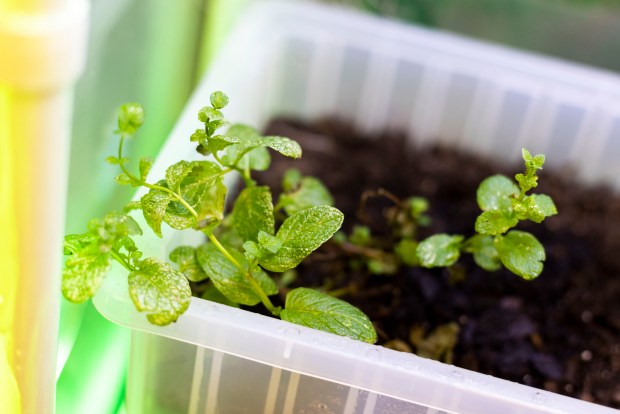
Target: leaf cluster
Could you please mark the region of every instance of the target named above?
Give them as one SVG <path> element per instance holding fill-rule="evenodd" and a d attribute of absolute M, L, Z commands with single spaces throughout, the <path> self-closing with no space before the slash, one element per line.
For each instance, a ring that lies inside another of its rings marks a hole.
<path fill-rule="evenodd" d="M 115 260 L 127 270 L 129 293 L 137 309 L 146 313 L 150 322 L 161 326 L 176 321 L 189 305 L 191 294 L 190 283 L 201 284 L 203 297 L 233 306 L 262 304 L 274 315 L 291 322 L 369 342 L 376 341 L 376 334 L 368 318 L 352 305 L 322 292 L 306 288 L 292 289 L 287 294 L 284 308 L 274 305 L 269 297 L 279 293 L 278 285 L 268 272 L 289 272 L 310 254 L 335 234 L 343 222 L 343 214 L 333 206 L 333 197 L 320 181 L 312 177 L 304 177 L 296 170 L 288 171 L 283 180 L 284 191 L 274 207 L 271 190 L 264 186 L 257 186 L 251 172 L 267 170 L 271 161 L 270 149 L 286 157 L 299 158 L 303 152 L 297 142 L 282 136 L 263 136 L 251 127 L 239 124 L 229 125 L 221 110 L 228 104 L 228 97 L 219 91 L 210 96 L 210 105 L 199 110 L 197 119 L 203 124 L 189 138 L 207 159 L 199 161 L 178 161 L 166 169 L 164 177 L 151 181 L 149 175 L 154 160 L 148 156 L 140 160 L 137 174 L 126 168 L 129 161 L 123 154 L 124 142 L 134 137 L 144 120 L 143 109 L 137 104 L 125 104 L 119 109 L 118 120 L 119 147 L 117 156 L 108 157 L 107 162 L 119 166 L 121 173 L 114 179 L 118 184 L 149 189 L 141 198 L 128 204 L 122 213 L 112 213 L 90 223 L 86 234 L 65 236 L 65 252 L 68 256 L 63 274 L 63 293 L 70 301 L 79 302 L 92 298 Z M 148 226 L 157 237 L 162 237 L 165 225 L 173 230 L 194 230 L 205 234 L 207 241 L 199 246 L 179 246 L 170 253 L 170 263 L 154 258 L 143 258 L 133 238 L 143 233 L 131 215 L 133 210 L 140 210 Z M 239 174 L 246 186 L 234 201 L 231 213 L 225 210 L 226 188 L 223 177 L 230 173 Z"/>
<path fill-rule="evenodd" d="M 350 235 L 339 234 L 337 241 L 344 249 L 354 252 L 365 258 L 369 271 L 378 274 L 394 274 L 401 265 L 427 267 L 452 267 L 463 253 L 470 253 L 478 265 L 487 271 L 495 271 L 503 267 L 525 279 L 535 279 L 542 271 L 546 255 L 543 245 L 530 233 L 514 229 L 519 222 L 527 220 L 539 223 L 558 212 L 552 198 L 544 194 L 529 194 L 538 184 L 538 172 L 544 167 L 545 155 L 533 155 L 523 148 L 522 155 L 525 166 L 525 172 L 516 174 L 514 180 L 502 175 L 494 175 L 483 180 L 477 190 L 476 198 L 481 211 L 474 225 L 476 234 L 468 238 L 457 234 L 435 234 L 420 241 L 417 237 L 418 229 L 430 224 L 430 218 L 427 214 L 429 207 L 427 199 L 419 197 L 412 197 L 406 200 L 402 200 L 382 189 L 362 196 L 362 205 L 369 196 L 385 196 L 394 202 L 394 206 L 388 209 L 385 214 L 388 223 L 393 229 L 394 245 L 392 252 L 373 237 L 369 228 L 365 226 L 356 226 Z"/>
<path fill-rule="evenodd" d="M 557 209 L 550 196 L 543 194 L 526 194 L 538 185 L 538 171 L 542 169 L 545 159 L 544 155 L 532 156 L 528 150 L 522 149 L 522 155 L 525 165 L 525 172 L 517 174 L 514 180 L 502 175 L 495 175 L 484 179 L 477 189 L 477 202 L 482 212 L 475 221 L 475 230 L 477 234 L 467 239 L 460 235 L 451 235 L 443 234 L 431 236 L 420 243 L 417 250 L 421 265 L 425 267 L 450 266 L 458 260 L 461 252 L 471 253 L 476 263 L 485 270 L 494 271 L 504 267 L 521 277 L 530 280 L 540 275 L 546 255 L 543 245 L 531 233 L 512 229 L 520 222 L 526 220 L 541 223 L 545 218 L 557 214 Z"/>

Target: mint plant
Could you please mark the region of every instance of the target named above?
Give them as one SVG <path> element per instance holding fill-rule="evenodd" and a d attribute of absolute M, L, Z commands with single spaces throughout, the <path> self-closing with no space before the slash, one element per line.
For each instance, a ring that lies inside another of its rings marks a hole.
<path fill-rule="evenodd" d="M 525 231 L 511 230 L 520 222 L 526 220 L 541 223 L 545 218 L 557 214 L 557 209 L 550 196 L 543 194 L 526 194 L 538 185 L 537 171 L 541 170 L 545 161 L 545 156 L 541 154 L 534 156 L 527 150 L 523 148 L 522 155 L 525 165 L 525 172 L 515 175 L 516 182 L 503 175 L 496 175 L 486 178 L 479 186 L 477 192 L 477 202 L 482 212 L 475 221 L 475 230 L 477 234 L 467 239 L 461 235 L 436 234 L 420 242 L 416 251 L 420 265 L 424 267 L 450 266 L 456 262 L 462 252 L 471 253 L 476 263 L 485 270 L 492 271 L 498 270 L 503 266 L 520 277 L 530 280 L 540 275 L 546 255 L 544 248 L 534 235 Z"/>
<path fill-rule="evenodd" d="M 386 217 L 389 225 L 393 228 L 395 243 L 392 251 L 386 251 L 379 241 L 375 240 L 367 227 L 356 227 L 349 236 L 339 234 L 335 241 L 344 249 L 365 256 L 369 272 L 379 274 L 394 274 L 400 265 L 428 267 L 452 267 L 463 253 L 471 253 L 477 265 L 488 271 L 494 271 L 504 267 L 524 279 L 531 280 L 540 275 L 546 255 L 543 245 L 530 233 L 513 229 L 519 222 L 527 220 L 539 223 L 558 212 L 552 198 L 544 194 L 527 194 L 538 185 L 538 171 L 542 169 L 546 158 L 542 154 L 534 156 L 524 148 L 521 153 L 525 164 L 525 173 L 515 174 L 515 181 L 503 175 L 494 175 L 482 181 L 477 190 L 477 203 L 482 211 L 474 225 L 476 234 L 468 238 L 463 235 L 435 234 L 421 241 L 417 239 L 418 228 L 430 225 L 430 219 L 426 213 L 429 207 L 427 200 L 419 197 L 413 197 L 403 201 L 387 191 L 383 190 L 362 197 L 362 205 L 369 196 L 385 196 L 396 205 L 386 211 Z"/>
<path fill-rule="evenodd" d="M 122 212 L 113 212 L 89 222 L 86 234 L 65 236 L 64 251 L 68 257 L 63 271 L 62 292 L 69 301 L 82 302 L 93 296 L 115 261 L 127 270 L 130 297 L 138 310 L 146 313 L 149 321 L 157 325 L 165 325 L 176 321 L 189 306 L 191 295 L 190 282 L 201 283 L 203 297 L 234 306 L 262 304 L 273 315 L 290 322 L 372 343 L 376 341 L 377 335 L 369 319 L 357 308 L 328 294 L 302 287 L 288 291 L 284 307 L 274 305 L 269 297 L 278 293 L 278 286 L 268 272 L 290 272 L 307 256 L 332 237 L 343 223 L 343 214 L 334 207 L 330 194 L 317 179 L 290 172 L 285 177 L 285 191 L 274 207 L 270 188 L 256 185 L 251 172 L 267 170 L 270 163 L 269 148 L 287 157 L 299 158 L 303 152 L 297 142 L 285 137 L 260 135 L 254 128 L 239 124 L 229 126 L 221 110 L 228 104 L 228 97 L 219 91 L 210 96 L 210 105 L 199 110 L 198 119 L 204 125 L 190 136 L 190 141 L 196 143 L 198 152 L 210 158 L 200 161 L 180 161 L 168 167 L 163 178 L 153 181 L 148 177 L 154 160 L 148 157 L 140 159 L 137 174 L 128 169 L 129 159 L 122 154 L 126 141 L 133 139 L 145 119 L 141 105 L 131 103 L 121 106 L 118 116 L 119 147 L 116 155 L 106 161 L 119 166 L 121 173 L 114 179 L 118 184 L 145 188 L 149 191 L 138 200 L 129 203 Z M 143 231 L 132 215 L 141 210 L 144 220 L 154 234 L 161 238 L 164 224 L 176 231 L 193 230 L 205 234 L 207 242 L 199 246 L 179 246 L 170 253 L 170 263 L 154 257 L 144 258 L 136 242 Z M 223 177 L 230 173 L 238 173 L 246 186 L 234 201 L 231 213 L 225 210 L 226 188 Z"/>

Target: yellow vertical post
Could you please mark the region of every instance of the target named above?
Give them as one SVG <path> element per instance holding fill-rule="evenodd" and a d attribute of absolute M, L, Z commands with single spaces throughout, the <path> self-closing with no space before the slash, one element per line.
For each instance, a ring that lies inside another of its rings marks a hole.
<path fill-rule="evenodd" d="M 56 372 L 55 368 L 59 310 L 61 251 L 72 104 L 72 86 L 83 67 L 84 62 L 88 16 L 87 0 L 0 0 L 0 126 L 0 149 L 2 153 L 2 204 L 3 210 L 1 252 L 2 280 L 0 287 L 0 395 L 14 405 L 9 413 L 54 413 Z M 4 412 L 6 404 L 3 400 L 0 411 Z"/>
<path fill-rule="evenodd" d="M 12 150 L 8 127 L 9 99 L 7 88 L 0 88 L 0 215 L 0 228 L 4 234 L 0 239 L 0 379 L 0 393 L 3 397 L 2 406 L 10 413 L 17 414 L 21 413 L 21 399 L 13 367 L 13 330 L 15 303 L 18 279 L 17 236 L 14 218 L 13 175 Z"/>

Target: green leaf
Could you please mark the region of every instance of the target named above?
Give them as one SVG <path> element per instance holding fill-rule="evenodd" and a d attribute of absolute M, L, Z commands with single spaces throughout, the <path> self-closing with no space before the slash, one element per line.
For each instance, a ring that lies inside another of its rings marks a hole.
<path fill-rule="evenodd" d="M 368 260 L 367 265 L 368 269 L 372 274 L 381 275 L 391 275 L 396 273 L 399 269 L 398 263 L 394 260 L 394 256 L 386 256 L 379 259 L 374 259 Z"/>
<path fill-rule="evenodd" d="M 207 142 L 207 137 L 206 133 L 204 129 L 196 129 L 194 133 L 190 136 L 190 142 L 194 142 L 205 143 Z"/>
<path fill-rule="evenodd" d="M 498 210 L 508 212 L 510 212 L 512 208 L 512 199 L 519 194 L 519 188 L 512 180 L 505 176 L 501 175 L 494 175 L 482 181 L 477 190 L 477 202 L 481 210 L 485 211 L 490 210 Z"/>
<path fill-rule="evenodd" d="M 498 270 L 502 267 L 501 264 L 500 258 L 494 243 L 494 239 L 492 236 L 482 235 L 478 234 L 467 240 L 465 244 L 465 251 L 473 254 L 473 257 L 476 264 L 485 270 L 490 271 L 494 271 Z"/>
<path fill-rule="evenodd" d="M 113 165 L 123 165 L 129 162 L 129 159 L 125 157 L 124 157 L 120 159 L 118 157 L 110 156 L 106 158 L 106 162 Z"/>
<path fill-rule="evenodd" d="M 288 215 L 291 215 L 310 207 L 325 205 L 333 206 L 334 202 L 333 198 L 328 189 L 323 185 L 321 181 L 313 177 L 304 177 L 300 182 L 296 190 L 288 193 L 283 193 L 280 197 L 278 204 L 282 206 Z"/>
<path fill-rule="evenodd" d="M 370 343 L 375 343 L 377 335 L 372 324 L 366 315 L 355 307 L 344 301 L 308 288 L 297 288 L 287 293 L 285 308 L 280 315 L 283 320 L 304 326 Z"/>
<path fill-rule="evenodd" d="M 146 258 L 141 264 L 139 269 L 130 273 L 128 279 L 130 297 L 139 311 L 146 312 L 148 320 L 155 325 L 166 325 L 176 321 L 187 309 L 190 303 L 191 291 L 188 281 L 182 273 L 173 269 L 168 263 L 152 258 Z"/>
<path fill-rule="evenodd" d="M 256 241 L 260 231 L 273 235 L 275 226 L 271 191 L 268 187 L 264 186 L 246 187 L 239 195 L 234 204 L 232 213 L 234 226 L 236 231 L 243 240 L 249 240 Z"/>
<path fill-rule="evenodd" d="M 211 185 L 206 186 L 206 191 L 201 191 L 202 187 L 195 188 L 197 192 L 195 197 L 188 191 L 185 196 L 198 214 L 197 221 L 195 228 L 207 233 L 211 232 L 222 220 L 224 215 L 225 203 L 227 189 L 221 176 Z"/>
<path fill-rule="evenodd" d="M 546 257 L 544 248 L 540 242 L 531 234 L 526 232 L 513 230 L 509 232 L 504 236 L 495 238 L 495 246 L 503 265 L 512 272 L 528 280 L 536 278 L 543 270 L 543 262 Z"/>
<path fill-rule="evenodd" d="M 124 213 L 128 213 L 132 211 L 141 209 L 142 208 L 141 203 L 139 200 L 133 200 L 126 204 L 124 208 L 123 206 L 123 211 Z"/>
<path fill-rule="evenodd" d="M 532 161 L 533 167 L 537 169 L 542 169 L 543 166 L 545 162 L 545 155 L 543 154 L 539 154 L 535 156 Z"/>
<path fill-rule="evenodd" d="M 260 138 L 260 145 L 268 147 L 276 151 L 285 156 L 296 159 L 301 157 L 302 153 L 302 149 L 297 142 L 286 137 L 276 136 L 266 136 Z"/>
<path fill-rule="evenodd" d="M 558 214 L 557 208 L 554 203 L 551 197 L 544 194 L 533 194 L 528 197 L 533 200 L 533 204 L 535 205 L 537 210 L 546 217 Z"/>
<path fill-rule="evenodd" d="M 140 159 L 139 166 L 140 177 L 142 181 L 145 181 L 149 173 L 154 162 L 154 159 L 151 157 L 144 157 Z"/>
<path fill-rule="evenodd" d="M 63 252 L 64 255 L 71 255 L 81 250 L 90 244 L 96 241 L 97 237 L 90 233 L 86 233 L 82 234 L 77 234 L 67 235 L 64 237 Z"/>
<path fill-rule="evenodd" d="M 415 241 L 410 239 L 403 239 L 398 242 L 395 248 L 395 252 L 400 259 L 405 265 L 413 267 L 419 265 L 419 261 L 417 255 L 417 248 L 419 244 Z"/>
<path fill-rule="evenodd" d="M 118 115 L 118 128 L 120 132 L 129 135 L 134 135 L 144 122 L 144 111 L 141 105 L 137 103 L 125 103 L 119 108 Z"/>
<path fill-rule="evenodd" d="M 230 123 L 223 119 L 219 119 L 221 120 L 216 120 L 210 121 L 206 123 L 206 129 L 207 135 L 211 136 L 214 134 L 217 129 L 230 125 Z"/>
<path fill-rule="evenodd" d="M 170 227 L 179 230 L 194 228 L 208 233 L 222 221 L 225 204 L 226 188 L 223 182 L 220 166 L 210 161 L 194 161 L 187 167 L 179 166 L 179 174 L 175 179 L 182 179 L 179 185 L 179 192 L 185 201 L 190 205 L 197 215 L 195 216 L 179 201 L 173 196 L 165 211 L 164 220 Z M 163 186 L 168 185 L 164 181 Z"/>
<path fill-rule="evenodd" d="M 169 256 L 170 260 L 179 265 L 179 271 L 183 273 L 188 280 L 192 282 L 200 282 L 204 280 L 208 277 L 198 262 L 196 255 L 196 249 L 189 246 L 179 246 L 172 251 Z"/>
<path fill-rule="evenodd" d="M 282 245 L 282 241 L 278 238 L 261 230 L 258 234 L 258 240 L 260 247 L 274 254 L 278 252 Z"/>
<path fill-rule="evenodd" d="M 538 177 L 534 174 L 529 174 L 525 175 L 520 173 L 515 175 L 515 178 L 519 184 L 519 186 L 524 193 L 532 189 L 533 188 L 537 187 L 538 183 Z"/>
<path fill-rule="evenodd" d="M 214 108 L 208 106 L 204 106 L 206 107 L 201 108 L 198 113 L 198 117 L 199 121 L 203 122 L 207 122 L 215 120 L 220 120 L 224 118 L 223 113 L 220 111 Z"/>
<path fill-rule="evenodd" d="M 81 303 L 94 296 L 111 266 L 112 260 L 111 254 L 105 249 L 101 249 L 97 243 L 91 243 L 83 248 L 74 252 L 66 261 L 62 274 L 62 292 L 64 297 L 70 301 L 76 303 Z"/>
<path fill-rule="evenodd" d="M 427 199 L 423 197 L 412 197 L 407 200 L 408 205 L 409 203 L 410 214 L 413 218 L 417 218 L 421 216 L 425 212 L 429 209 L 429 203 Z"/>
<path fill-rule="evenodd" d="M 123 172 L 115 177 L 114 180 L 116 184 L 123 185 L 130 185 L 136 187 L 140 185 L 130 178 L 127 174 Z"/>
<path fill-rule="evenodd" d="M 301 184 L 302 179 L 302 175 L 300 171 L 296 169 L 288 169 L 284 174 L 282 181 L 282 188 L 285 193 L 290 193 L 297 189 Z"/>
<path fill-rule="evenodd" d="M 258 171 L 266 171 L 269 167 L 271 163 L 271 157 L 267 149 L 263 147 L 259 147 L 252 150 L 245 154 L 237 164 L 240 168 L 244 169 L 248 169 Z"/>
<path fill-rule="evenodd" d="M 217 92 L 213 92 L 210 96 L 210 102 L 212 106 L 216 109 L 221 109 L 227 106 L 229 102 L 229 99 L 227 95 L 220 91 L 215 91 Z"/>
<path fill-rule="evenodd" d="M 233 137 L 228 136 L 224 135 L 216 135 L 209 138 L 207 142 L 207 147 L 210 152 L 216 153 L 230 146 L 239 142 L 239 140 Z"/>
<path fill-rule="evenodd" d="M 360 246 L 367 246 L 371 243 L 372 239 L 371 231 L 368 226 L 358 225 L 354 225 L 351 235 L 349 237 L 349 241 L 353 244 Z"/>
<path fill-rule="evenodd" d="M 212 183 L 222 177 L 222 169 L 217 163 L 210 161 L 193 161 L 191 164 L 191 168 L 187 174 L 182 177 L 182 184 L 188 188 L 188 186 L 198 186 L 202 184 Z"/>
<path fill-rule="evenodd" d="M 168 188 L 175 190 L 193 169 L 195 164 L 182 160 L 168 167 L 165 174 L 165 178 Z"/>
<path fill-rule="evenodd" d="M 240 307 L 240 305 L 230 300 L 219 291 L 213 284 L 209 284 L 203 293 L 202 292 L 201 298 L 209 301 L 219 303 L 228 306 L 238 308 Z"/>
<path fill-rule="evenodd" d="M 127 236 L 123 236 L 116 239 L 113 244 L 113 249 L 123 256 L 123 254 L 119 252 L 123 249 L 125 249 L 128 255 L 139 259 L 141 252 L 139 252 L 134 240 Z M 134 255 L 138 251 L 139 256 Z M 130 257 L 126 255 L 125 255 L 128 259 Z"/>
<path fill-rule="evenodd" d="M 139 224 L 130 216 L 124 213 L 117 211 L 112 211 L 103 217 L 103 225 L 108 232 L 117 236 L 138 236 L 142 234 L 142 230 Z"/>
<path fill-rule="evenodd" d="M 141 206 L 145 220 L 157 236 L 162 237 L 161 224 L 166 214 L 166 210 L 172 198 L 170 194 L 161 190 L 151 189 L 148 193 L 141 197 Z"/>
<path fill-rule="evenodd" d="M 238 165 L 243 157 L 249 152 L 257 148 L 264 147 L 269 147 L 286 156 L 294 158 L 300 158 L 302 151 L 298 143 L 286 137 L 272 136 L 262 137 L 255 129 L 245 125 L 235 124 L 228 129 L 227 135 L 238 139 L 239 143 L 231 146 L 227 148 L 227 152 L 222 159 L 227 166 L 234 166 Z"/>
<path fill-rule="evenodd" d="M 344 216 L 338 209 L 328 206 L 316 206 L 293 214 L 284 221 L 276 235 L 283 242 L 277 254 L 266 254 L 259 261 L 260 265 L 269 271 L 282 272 L 294 268 L 308 255 L 326 241 L 339 229 L 342 224 Z"/>
<path fill-rule="evenodd" d="M 530 152 L 526 149 L 522 147 L 522 156 L 526 166 L 526 170 L 533 172 L 542 169 L 545 162 L 545 154 L 539 154 L 533 157 Z"/>
<path fill-rule="evenodd" d="M 493 235 L 502 234 L 519 223 L 517 217 L 506 216 L 502 211 L 496 210 L 489 210 L 487 211 L 483 211 L 477 218 L 475 224 L 475 232 L 486 235 Z"/>
<path fill-rule="evenodd" d="M 213 243 L 207 243 L 197 248 L 197 257 L 200 264 L 217 289 L 231 301 L 245 305 L 252 306 L 258 304 L 261 300 L 253 288 L 251 281 L 248 279 L 247 274 L 236 266 L 221 252 L 217 248 Z M 259 267 L 252 271 L 252 276 L 256 282 L 265 293 L 267 295 L 275 295 L 278 291 L 275 282 L 263 271 Z M 231 255 L 243 268 L 247 269 L 249 265 L 243 254 L 233 249 L 227 250 Z"/>
<path fill-rule="evenodd" d="M 255 242 L 250 240 L 245 242 L 244 242 L 242 247 L 245 251 L 245 255 L 248 260 L 253 260 L 261 256 L 261 251 L 262 253 L 260 246 Z"/>
<path fill-rule="evenodd" d="M 450 266 L 456 262 L 460 255 L 460 249 L 463 236 L 458 235 L 436 234 L 420 242 L 416 250 L 420 266 L 429 268 L 436 267 L 446 267 Z"/>
<path fill-rule="evenodd" d="M 515 203 L 514 210 L 523 217 L 535 222 L 540 223 L 547 217 L 557 214 L 557 209 L 551 197 L 543 194 L 534 194 L 525 197 L 521 202 Z"/>

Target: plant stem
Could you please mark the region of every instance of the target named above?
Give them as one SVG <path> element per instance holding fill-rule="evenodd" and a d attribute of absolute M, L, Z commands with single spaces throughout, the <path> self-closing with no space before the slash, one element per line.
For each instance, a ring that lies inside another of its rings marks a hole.
<path fill-rule="evenodd" d="M 250 284 L 253 290 L 259 297 L 264 306 L 275 316 L 279 316 L 281 309 L 274 306 L 273 304 L 260 286 L 251 274 L 251 272 L 244 268 L 226 249 L 213 234 L 208 236 L 209 239 L 227 259 L 241 271 L 245 278 Z"/>
<path fill-rule="evenodd" d="M 350 294 L 355 293 L 356 289 L 355 287 L 350 284 L 346 286 L 341 288 L 325 292 L 329 295 L 333 297 L 339 298 L 348 294 Z"/>
<path fill-rule="evenodd" d="M 122 171 L 133 181 L 142 186 L 146 187 L 150 189 L 154 189 L 166 192 L 170 194 L 176 198 L 195 218 L 199 215 L 197 213 L 181 195 L 177 193 L 172 190 L 162 186 L 150 184 L 138 178 L 132 174 L 127 170 L 122 162 L 119 164 Z M 122 153 L 125 137 L 125 135 L 121 135 L 121 138 L 118 151 L 118 159 L 122 161 Z"/>
<path fill-rule="evenodd" d="M 348 242 L 344 242 L 339 245 L 344 252 L 348 253 L 357 254 L 372 259 L 380 260 L 386 256 L 386 252 L 378 249 L 356 245 Z"/>
<path fill-rule="evenodd" d="M 222 161 L 220 157 L 218 156 L 216 152 L 212 152 L 211 154 L 212 154 L 214 158 L 220 165 L 225 166 L 225 165 Z"/>
<path fill-rule="evenodd" d="M 132 272 L 136 270 L 133 266 L 126 261 L 124 259 L 116 250 L 112 249 L 111 248 L 110 252 L 113 258 L 129 271 Z"/>

